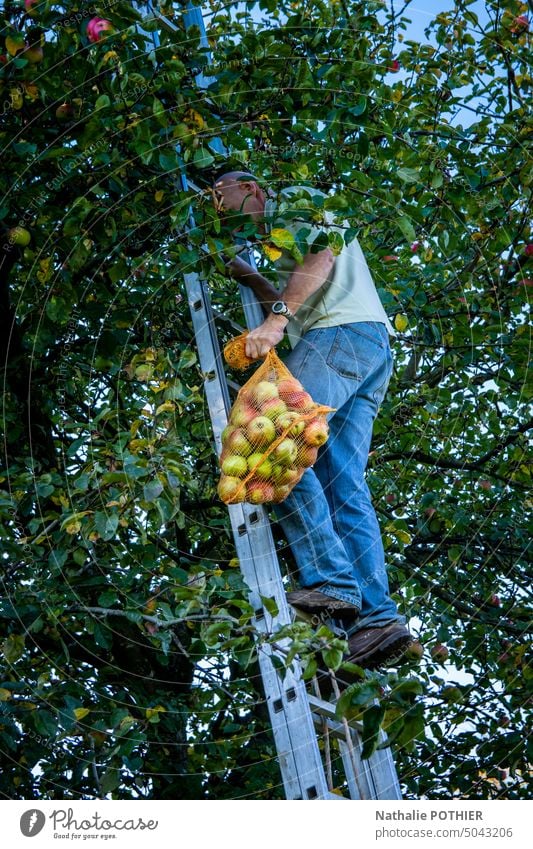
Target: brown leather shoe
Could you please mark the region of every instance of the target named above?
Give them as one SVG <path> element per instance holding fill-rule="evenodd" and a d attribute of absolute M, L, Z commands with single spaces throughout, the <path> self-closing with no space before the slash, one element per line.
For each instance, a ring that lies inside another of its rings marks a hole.
<path fill-rule="evenodd" d="M 402 623 L 391 623 L 381 627 L 366 628 L 356 632 L 348 641 L 348 655 L 345 660 L 365 668 L 374 668 L 381 665 L 391 664 L 400 659 L 414 640 L 407 628 Z"/>
<path fill-rule="evenodd" d="M 290 605 L 309 613 L 342 613 L 343 617 L 351 615 L 355 618 L 359 615 L 359 608 L 349 603 L 328 595 L 317 590 L 306 588 L 287 593 L 287 600 Z"/>

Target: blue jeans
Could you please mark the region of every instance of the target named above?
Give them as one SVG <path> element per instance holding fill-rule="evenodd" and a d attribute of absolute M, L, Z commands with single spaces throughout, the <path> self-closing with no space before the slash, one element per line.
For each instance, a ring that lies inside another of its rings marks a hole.
<path fill-rule="evenodd" d="M 327 414 L 330 438 L 319 450 L 316 464 L 308 469 L 286 499 L 272 508 L 289 543 L 298 567 L 300 585 L 305 588 L 315 588 L 329 596 L 349 602 L 361 610 L 354 624 L 339 620 L 349 636 L 362 628 L 380 626 L 393 622 L 406 623 L 390 596 L 380 530 L 365 477 L 373 424 L 388 387 L 393 365 L 387 329 L 383 323 L 370 321 L 309 330 L 283 361 L 316 402 L 336 408 L 336 412 Z"/>

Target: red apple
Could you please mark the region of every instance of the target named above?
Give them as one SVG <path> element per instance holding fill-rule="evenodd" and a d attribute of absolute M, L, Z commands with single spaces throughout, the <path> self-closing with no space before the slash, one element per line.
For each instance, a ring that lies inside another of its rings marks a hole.
<path fill-rule="evenodd" d="M 526 31 L 529 29 L 529 18 L 525 15 L 519 15 L 514 18 L 510 28 L 513 33 L 518 33 Z"/>
<path fill-rule="evenodd" d="M 236 503 L 244 501 L 245 493 L 245 488 L 239 478 L 226 476 L 222 475 L 218 483 L 217 490 L 219 496 L 224 503 Z"/>
<path fill-rule="evenodd" d="M 440 643 L 436 643 L 431 649 L 431 655 L 432 659 L 439 663 L 443 663 L 447 660 L 449 656 L 449 652 L 448 648 L 444 645 Z"/>
<path fill-rule="evenodd" d="M 296 462 L 298 466 L 308 467 L 313 465 L 316 461 L 318 452 L 318 448 L 303 443 L 298 449 L 297 459 Z"/>
<path fill-rule="evenodd" d="M 390 504 L 394 504 L 396 501 L 396 496 L 394 493 L 390 493 L 385 496 L 385 499 L 386 503 Z"/>
<path fill-rule="evenodd" d="M 245 403 L 241 403 L 239 398 L 231 412 L 230 421 L 232 425 L 239 427 L 246 427 L 257 415 L 256 410 L 252 407 Z"/>
<path fill-rule="evenodd" d="M 533 243 L 530 243 L 525 246 L 524 251 L 525 255 L 528 256 L 532 256 L 533 254 Z"/>
<path fill-rule="evenodd" d="M 388 70 L 392 72 L 398 72 L 400 69 L 400 63 L 396 58 L 395 61 L 394 59 L 389 67 L 388 65 Z"/>
<path fill-rule="evenodd" d="M 288 378 L 280 381 L 278 385 L 278 392 L 279 396 L 282 400 L 287 401 L 287 396 L 292 394 L 294 392 L 302 391 L 303 387 L 299 381 L 294 378 Z"/>
<path fill-rule="evenodd" d="M 486 491 L 490 491 L 491 489 L 491 485 L 490 481 L 486 480 L 480 480 L 479 483 L 479 488 Z"/>
<path fill-rule="evenodd" d="M 383 260 L 387 262 L 395 262 L 399 260 L 399 257 L 395 255 L 385 255 L 384 257 L 383 255 Z"/>
<path fill-rule="evenodd" d="M 304 390 L 297 390 L 287 395 L 284 399 L 289 409 L 305 412 L 311 410 L 314 404 L 313 400 L 309 394 Z"/>
<path fill-rule="evenodd" d="M 252 481 L 247 485 L 246 496 L 246 500 L 253 504 L 258 504 L 272 501 L 274 497 L 274 487 L 270 484 L 264 481 Z"/>
<path fill-rule="evenodd" d="M 249 422 L 246 428 L 246 435 L 251 444 L 257 446 L 266 446 L 274 440 L 276 434 L 274 425 L 268 417 L 264 416 L 257 416 Z"/>
<path fill-rule="evenodd" d="M 495 594 L 494 593 L 491 597 L 490 602 L 492 605 L 497 607 L 501 606 L 501 601 L 499 596 Z"/>
<path fill-rule="evenodd" d="M 60 104 L 55 111 L 56 118 L 60 121 L 67 121 L 73 116 L 74 110 L 71 104 L 65 103 Z"/>
<path fill-rule="evenodd" d="M 234 429 L 227 439 L 227 448 L 232 454 L 239 455 L 243 457 L 248 457 L 252 452 L 252 447 L 246 438 L 245 433 L 242 429 Z"/>
<path fill-rule="evenodd" d="M 106 37 L 106 34 L 112 32 L 114 28 L 112 22 L 97 16 L 90 20 L 87 25 L 87 37 L 92 43 L 96 43 Z"/>
<path fill-rule="evenodd" d="M 320 447 L 322 445 L 327 441 L 329 430 L 327 422 L 322 419 L 314 419 L 308 423 L 303 432 L 303 438 L 308 445 Z"/>
<path fill-rule="evenodd" d="M 35 14 L 33 7 L 38 5 L 43 0 L 25 0 L 25 6 L 26 12 L 30 15 Z"/>
<path fill-rule="evenodd" d="M 416 241 L 412 243 L 410 247 L 412 252 L 416 252 L 418 249 L 420 245 L 421 244 L 417 241 Z"/>

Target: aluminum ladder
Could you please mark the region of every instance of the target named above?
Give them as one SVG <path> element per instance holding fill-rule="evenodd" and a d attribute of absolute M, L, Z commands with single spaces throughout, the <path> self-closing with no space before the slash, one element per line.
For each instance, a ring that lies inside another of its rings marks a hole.
<path fill-rule="evenodd" d="M 241 503 L 228 506 L 235 547 L 244 579 L 250 591 L 249 600 L 255 612 L 253 621 L 258 637 L 258 659 L 285 795 L 288 800 L 333 799 L 401 799 L 400 788 L 390 748 L 386 744 L 386 735 L 382 732 L 379 738 L 379 748 L 370 758 L 362 760 L 361 725 L 336 720 L 334 704 L 320 698 L 319 692 L 308 694 L 298 659 L 294 661 L 282 679 L 274 664 L 275 655 L 282 661 L 291 643 L 286 637 L 274 646 L 262 639 L 273 634 L 293 621 L 293 614 L 288 606 L 267 511 L 264 506 Z M 184 274 L 184 279 L 217 454 L 221 453 L 221 433 L 226 425 L 231 405 L 229 387 L 215 324 L 216 319 L 207 284 L 196 272 Z M 345 788 L 331 788 L 331 762 L 326 753 L 326 767 L 322 759 L 317 731 L 323 733 L 328 751 L 330 738 L 337 739 L 345 777 Z M 263 321 L 262 310 L 251 290 L 238 284 L 248 329 L 256 327 Z M 183 16 L 185 27 L 198 26 L 204 46 L 207 42 L 201 8 L 188 3 Z M 160 25 L 175 33 L 179 28 L 150 4 L 136 4 L 138 10 L 159 20 Z M 272 616 L 263 603 L 263 598 L 274 599 L 278 613 Z M 184 169 L 178 181 L 183 190 L 198 189 L 186 179 Z M 159 44 L 158 32 L 146 32 L 138 25 L 139 31 L 153 39 L 155 52 Z M 224 151 L 221 142 L 210 143 L 213 150 Z"/>

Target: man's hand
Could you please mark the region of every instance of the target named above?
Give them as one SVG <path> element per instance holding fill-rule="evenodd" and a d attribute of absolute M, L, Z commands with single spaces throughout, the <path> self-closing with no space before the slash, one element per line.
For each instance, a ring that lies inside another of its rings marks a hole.
<path fill-rule="evenodd" d="M 246 339 L 245 352 L 248 357 L 255 359 L 265 356 L 270 349 L 278 344 L 283 338 L 285 326 L 288 322 L 287 317 L 278 315 L 270 314 L 264 322 L 258 327 L 250 331 Z"/>

